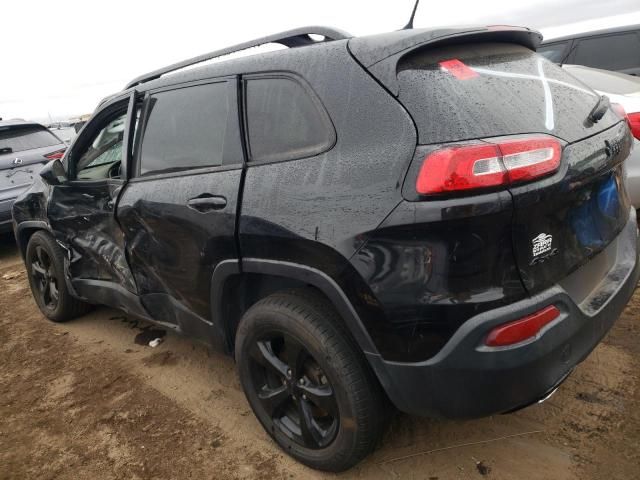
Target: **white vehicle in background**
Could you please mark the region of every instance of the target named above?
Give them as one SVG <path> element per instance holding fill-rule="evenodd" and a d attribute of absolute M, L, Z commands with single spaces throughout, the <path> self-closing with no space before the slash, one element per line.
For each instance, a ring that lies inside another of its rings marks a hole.
<path fill-rule="evenodd" d="M 640 208 L 640 78 L 626 74 L 576 65 L 565 65 L 561 67 L 600 94 L 608 97 L 612 103 L 620 105 L 624 108 L 630 127 L 635 138 L 633 151 L 626 161 L 627 177 L 627 188 L 632 203 L 636 209 Z"/>
<path fill-rule="evenodd" d="M 66 144 L 70 144 L 76 134 L 76 130 L 72 127 L 74 126 L 69 122 L 57 122 L 46 125 L 54 134 L 63 140 Z"/>

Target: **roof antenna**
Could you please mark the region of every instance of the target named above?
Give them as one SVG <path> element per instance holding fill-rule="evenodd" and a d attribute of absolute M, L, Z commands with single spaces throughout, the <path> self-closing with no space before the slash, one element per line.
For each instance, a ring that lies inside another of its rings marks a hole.
<path fill-rule="evenodd" d="M 419 0 L 416 0 L 414 7 L 409 20 L 407 24 L 404 26 L 402 30 L 410 29 L 414 29 L 413 23 L 415 15 L 419 2 Z"/>

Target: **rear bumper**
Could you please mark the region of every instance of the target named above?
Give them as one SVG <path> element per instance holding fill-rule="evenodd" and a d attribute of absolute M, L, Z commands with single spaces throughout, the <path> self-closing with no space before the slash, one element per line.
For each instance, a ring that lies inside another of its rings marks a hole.
<path fill-rule="evenodd" d="M 389 362 L 374 354 L 366 354 L 391 400 L 400 410 L 411 414 L 455 418 L 470 418 L 511 411 L 528 405 L 544 397 L 566 378 L 573 368 L 587 357 L 616 321 L 635 289 L 640 273 L 637 256 L 638 246 L 638 234 L 635 211 L 631 211 L 629 222 L 615 240 L 588 264 L 573 273 L 559 284 L 534 296 L 516 303 L 480 314 L 465 322 L 438 354 L 427 361 L 416 363 Z M 525 316 L 552 304 L 561 311 L 561 316 L 546 327 L 535 339 L 514 346 L 494 348 L 484 346 L 484 338 L 493 327 Z M 585 290 L 584 285 L 596 272 L 592 264 L 602 264 L 607 261 L 607 269 L 597 277 L 603 279 L 592 288 Z"/>

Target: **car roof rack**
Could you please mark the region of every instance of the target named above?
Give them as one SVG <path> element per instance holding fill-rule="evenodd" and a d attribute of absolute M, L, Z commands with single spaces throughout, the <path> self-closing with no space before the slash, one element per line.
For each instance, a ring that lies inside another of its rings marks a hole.
<path fill-rule="evenodd" d="M 241 43 L 236 45 L 200 55 L 153 71 L 135 78 L 125 86 L 125 90 L 135 86 L 158 78 L 166 74 L 200 63 L 233 53 L 270 43 L 278 43 L 291 48 L 346 39 L 353 37 L 349 33 L 335 28 L 319 26 L 310 26 L 290 30 Z M 320 35 L 324 37 L 324 40 L 315 40 L 309 35 Z"/>

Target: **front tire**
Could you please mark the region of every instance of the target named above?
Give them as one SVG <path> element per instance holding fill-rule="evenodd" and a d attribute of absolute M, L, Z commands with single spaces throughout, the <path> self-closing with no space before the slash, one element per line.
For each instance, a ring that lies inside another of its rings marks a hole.
<path fill-rule="evenodd" d="M 359 348 L 342 325 L 341 320 L 331 305 L 322 297 L 306 290 L 296 290 L 272 295 L 258 302 L 248 310 L 242 319 L 236 335 L 235 351 L 241 383 L 252 409 L 265 429 L 285 452 L 312 468 L 336 472 L 345 470 L 353 466 L 374 450 L 384 432 L 387 416 L 383 392 Z"/>
<path fill-rule="evenodd" d="M 30 287 L 35 300 L 42 313 L 49 319 L 55 322 L 63 322 L 79 316 L 89 311 L 91 306 L 71 296 L 66 284 L 64 274 L 64 253 L 61 248 L 49 234 L 43 231 L 38 231 L 30 237 L 26 250 L 25 261 Z"/>

